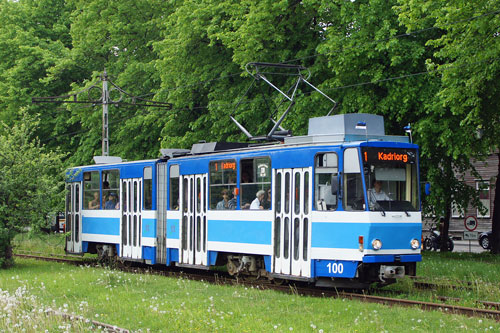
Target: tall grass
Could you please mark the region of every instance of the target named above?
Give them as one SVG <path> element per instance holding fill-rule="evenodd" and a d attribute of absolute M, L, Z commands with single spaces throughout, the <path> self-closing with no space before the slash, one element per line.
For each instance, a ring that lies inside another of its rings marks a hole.
<path fill-rule="evenodd" d="M 48 255 L 53 254 L 65 254 L 64 250 L 65 248 L 65 235 L 61 233 L 54 234 L 36 233 L 25 233 L 21 234 L 18 234 L 14 239 L 12 243 L 14 252 L 24 252 L 26 251 Z"/>

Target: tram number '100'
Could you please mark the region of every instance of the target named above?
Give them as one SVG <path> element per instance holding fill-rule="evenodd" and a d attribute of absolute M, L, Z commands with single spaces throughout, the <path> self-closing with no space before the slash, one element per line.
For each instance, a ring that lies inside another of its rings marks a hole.
<path fill-rule="evenodd" d="M 326 265 L 328 269 L 328 273 L 331 274 L 342 274 L 344 270 L 344 267 L 342 263 L 331 263 L 331 262 Z"/>

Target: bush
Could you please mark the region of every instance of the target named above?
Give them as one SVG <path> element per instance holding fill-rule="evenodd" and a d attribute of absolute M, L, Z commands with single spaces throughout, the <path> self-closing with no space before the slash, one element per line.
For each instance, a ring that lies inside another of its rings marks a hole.
<path fill-rule="evenodd" d="M 0 135 L 0 267 L 7 267 L 13 264 L 11 241 L 16 234 L 30 226 L 33 230 L 38 230 L 47 223 L 46 217 L 50 211 L 57 211 L 57 206 L 63 204 L 63 178 L 60 174 L 63 169 L 62 162 L 63 155 L 57 152 L 48 151 L 42 146 L 34 135 L 34 131 L 38 125 L 38 121 L 33 117 L 23 113 L 23 119 L 11 128 L 1 122 Z"/>

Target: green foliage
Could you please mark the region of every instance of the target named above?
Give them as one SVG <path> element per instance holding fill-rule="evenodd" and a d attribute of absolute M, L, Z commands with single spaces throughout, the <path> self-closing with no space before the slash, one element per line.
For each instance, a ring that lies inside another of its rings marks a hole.
<path fill-rule="evenodd" d="M 421 146 L 422 179 L 433 182 L 433 194 L 424 201 L 436 216 L 449 216 L 452 202 L 460 208 L 470 204 L 479 205 L 476 190 L 464 184 L 463 174 L 472 169 L 471 159 L 480 159 L 499 146 L 500 131 L 497 101 L 499 96 L 500 48 L 497 29 L 500 19 L 495 2 L 484 0 L 473 1 L 451 0 L 440 2 L 429 0 L 323 0 L 237 1 L 189 0 L 185 1 L 133 0 L 40 0 L 0 1 L 0 118 L 10 127 L 22 120 L 21 108 L 41 117 L 35 133 L 49 149 L 57 148 L 70 153 L 65 164 L 78 165 L 91 163 L 92 157 L 101 154 L 101 106 L 89 104 L 30 104 L 31 97 L 54 96 L 78 92 L 95 84 L 100 87 L 98 76 L 106 69 L 112 81 L 132 95 L 174 104 L 173 111 L 124 104 L 110 107 L 110 153 L 130 160 L 157 157 L 159 148 L 188 148 L 197 141 L 239 141 L 247 139 L 229 119 L 231 113 L 255 135 L 266 134 L 273 124 L 267 119 L 273 114 L 275 120 L 284 112 L 286 105 L 276 109 L 282 97 L 263 82 L 257 82 L 235 110 L 236 105 L 253 79 L 243 70 L 248 62 L 283 62 L 304 65 L 312 71 L 310 82 L 341 103 L 337 113 L 359 112 L 380 114 L 386 118 L 386 132 L 401 135 L 403 126 L 410 122 L 414 129 L 414 141 Z M 332 104 L 307 86 L 298 88 L 296 106 L 282 125 L 297 135 L 305 134 L 308 118 L 326 115 Z M 272 82 L 285 91 L 293 84 L 295 78 L 270 75 Z M 475 134 L 478 129 L 483 135 L 480 140 Z M 123 102 L 133 102 L 126 95 Z M 89 97 L 82 93 L 80 101 Z M 497 231 L 500 240 L 500 221 Z"/>
<path fill-rule="evenodd" d="M 163 22 L 164 39 L 154 45 L 160 56 L 157 67 L 161 77 L 162 87 L 158 95 L 174 104 L 175 110 L 167 116 L 163 132 L 163 147 L 188 147 L 199 140 L 241 140 L 245 138 L 229 118 L 235 108 L 237 102 L 244 94 L 252 80 L 243 70 L 247 62 L 280 62 L 312 55 L 323 38 L 321 24 L 317 20 L 318 13 L 314 5 L 296 1 L 242 1 L 186 1 L 177 3 L 174 12 Z M 267 134 L 271 126 L 270 117 L 281 97 L 261 81 L 252 89 L 236 111 L 236 119 L 247 127 L 253 135 Z M 308 101 L 318 97 L 314 94 L 306 97 L 283 125 L 298 134 L 303 134 L 310 114 L 325 115 L 331 107 L 326 99 L 323 107 L 312 108 Z M 286 91 L 294 81 L 290 78 L 272 78 L 274 83 Z M 326 68 L 315 69 L 312 84 L 320 84 Z M 313 57 L 306 61 L 308 66 L 313 66 L 317 60 Z M 271 111 L 266 105 L 263 94 L 268 95 Z M 285 110 L 281 107 L 279 114 Z"/>
<path fill-rule="evenodd" d="M 479 178 L 470 164 L 471 159 L 482 159 L 499 148 L 500 123 L 498 100 L 500 92 L 500 84 L 498 78 L 500 74 L 500 42 L 498 36 L 498 28 L 500 21 L 497 2 L 485 0 L 467 2 L 456 0 L 441 2 L 422 0 L 399 0 L 400 6 L 396 7 L 401 21 L 410 32 L 416 29 L 433 27 L 440 34 L 429 39 L 426 43 L 431 52 L 425 60 L 429 69 L 433 71 L 440 82 L 435 96 L 424 104 L 427 115 L 418 128 L 423 154 L 431 157 L 440 169 L 429 167 L 431 176 L 436 180 L 439 190 L 434 196 L 433 205 L 440 205 L 449 216 L 451 200 L 456 201 L 458 205 L 465 208 L 472 193 L 472 198 L 477 199 L 477 193 L 472 189 L 464 190 L 455 176 L 456 172 L 460 175 L 468 169 L 472 169 L 473 175 Z M 494 206 L 493 231 L 498 239 L 492 250 L 500 254 L 500 207 Z M 480 205 L 476 200 L 475 205 Z"/>
<path fill-rule="evenodd" d="M 160 85 L 158 71 L 154 64 L 158 56 L 152 44 L 161 39 L 162 30 L 158 26 L 169 15 L 171 3 L 156 0 L 144 1 L 89 1 L 73 0 L 69 2 L 76 8 L 71 15 L 72 23 L 70 33 L 72 40 L 71 58 L 73 62 L 61 65 L 62 69 L 77 66 L 85 71 L 86 79 L 82 84 L 77 81 L 73 86 L 73 92 L 77 92 L 98 82 L 97 77 L 106 69 L 112 81 L 133 96 L 142 96 L 149 99 L 154 99 L 154 92 Z M 165 112 L 159 109 L 123 105 L 119 107 L 110 107 L 109 112 L 110 136 L 110 154 L 129 159 L 140 159 L 157 157 L 159 151 L 162 126 L 164 122 Z M 78 135 L 69 137 L 72 148 L 71 164 L 89 164 L 95 155 L 101 155 L 102 107 L 84 104 L 69 106 L 65 120 Z M 132 99 L 126 96 L 122 102 L 131 103 Z M 63 135 L 71 131 L 66 130 Z M 119 97 L 116 93 L 115 100 Z"/>
<path fill-rule="evenodd" d="M 21 119 L 20 109 L 24 108 L 31 114 L 39 113 L 47 116 L 37 130 L 40 137 L 47 137 L 54 128 L 58 126 L 57 120 L 62 111 L 56 105 L 48 106 L 31 105 L 31 96 L 52 96 L 62 94 L 66 92 L 71 82 L 76 79 L 74 72 L 58 72 L 53 68 L 69 56 L 68 50 L 71 40 L 69 36 L 69 14 L 73 9 L 62 0 L 18 1 L 0 0 L 0 7 L 0 60 L 0 119 L 10 126 Z M 53 81 L 46 80 L 47 75 L 55 76 Z"/>
<path fill-rule="evenodd" d="M 29 227 L 36 231 L 47 224 L 46 218 L 49 213 L 62 208 L 63 189 L 61 171 L 63 167 L 61 160 L 63 155 L 57 152 L 49 151 L 42 146 L 34 135 L 38 121 L 25 113 L 21 121 L 12 127 L 8 127 L 5 123 L 1 123 L 2 131 L 6 134 L 0 136 L 0 260 L 7 260 L 0 263 L 0 267 L 11 264 L 10 244 L 15 234 Z"/>

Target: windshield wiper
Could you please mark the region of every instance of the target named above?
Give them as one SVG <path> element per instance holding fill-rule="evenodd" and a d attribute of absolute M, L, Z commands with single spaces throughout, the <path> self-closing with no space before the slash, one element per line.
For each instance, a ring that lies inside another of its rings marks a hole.
<path fill-rule="evenodd" d="M 385 217 L 386 215 L 386 213 L 382 206 L 383 205 L 381 205 L 377 202 L 375 202 L 375 208 L 380 211 L 381 211 L 381 215 Z"/>

